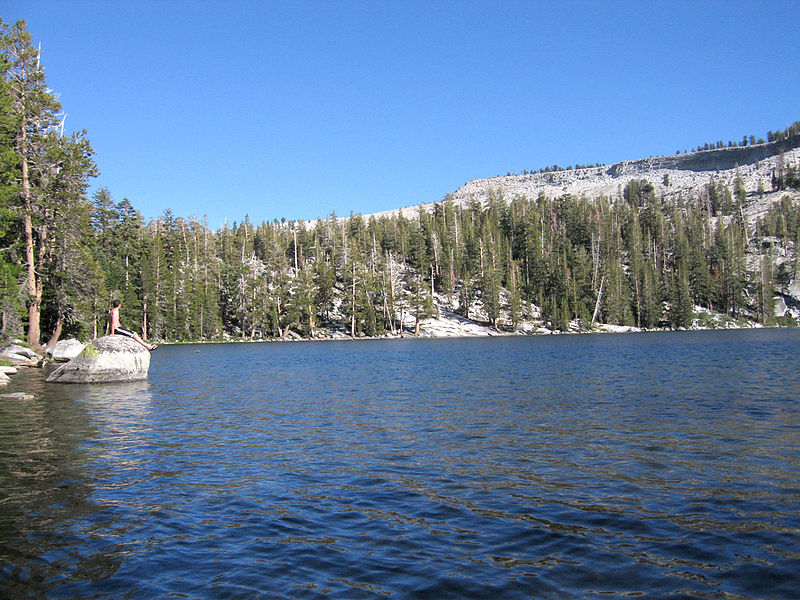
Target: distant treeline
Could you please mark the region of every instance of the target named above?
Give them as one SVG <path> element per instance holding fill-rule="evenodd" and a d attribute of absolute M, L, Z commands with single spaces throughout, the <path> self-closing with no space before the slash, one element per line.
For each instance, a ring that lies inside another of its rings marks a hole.
<path fill-rule="evenodd" d="M 412 220 L 403 216 L 326 218 L 309 225 L 298 222 L 251 223 L 248 218 L 213 231 L 199 219 L 176 216 L 170 211 L 147 223 L 127 199 L 117 202 L 106 188 L 87 198 L 87 182 L 96 171 L 85 132 L 61 135 L 60 106 L 45 84 L 40 58 L 22 21 L 13 26 L 2 24 L 0 117 L 0 326 L 6 335 L 25 333 L 31 345 L 68 335 L 86 338 L 102 333 L 111 299 L 122 299 L 124 323 L 153 339 L 184 340 L 302 336 L 312 336 L 323 328 L 339 328 L 357 337 L 397 332 L 404 313 L 422 319 L 434 313 L 434 294 L 467 317 L 483 319 L 496 327 L 515 328 L 524 318 L 539 317 L 555 328 L 566 329 L 571 321 L 588 328 L 593 323 L 684 328 L 692 323 L 694 303 L 735 317 L 743 316 L 773 322 L 773 290 L 796 277 L 800 227 L 800 209 L 787 195 L 752 228 L 744 224 L 742 207 L 747 200 L 742 180 L 713 182 L 689 196 L 663 199 L 646 180 L 629 180 L 619 198 L 513 197 L 491 194 L 488 202 L 456 206 L 450 196 Z M 797 186 L 796 165 L 783 165 L 772 182 L 776 189 Z"/>
<path fill-rule="evenodd" d="M 712 143 L 707 142 L 691 149 L 691 151 L 685 150 L 677 150 L 676 154 L 685 154 L 718 149 L 750 146 L 783 140 L 793 135 L 800 133 L 800 120 L 788 126 L 783 130 L 777 131 L 768 131 L 766 143 L 763 138 L 756 139 L 754 135 L 744 136 L 740 142 L 729 141 L 726 143 L 720 140 Z M 563 167 L 556 164 L 535 170 L 523 170 L 520 175 L 541 174 L 555 172 L 585 169 L 606 166 L 602 163 L 597 163 L 593 164 L 576 164 L 572 166 Z M 507 172 L 506 176 L 513 176 L 513 173 Z"/>
<path fill-rule="evenodd" d="M 743 147 L 750 146 L 783 140 L 793 135 L 800 133 L 800 120 L 788 126 L 783 130 L 775 131 L 768 131 L 766 143 L 763 138 L 756 139 L 754 135 L 744 136 L 740 142 L 728 141 L 726 145 L 723 141 L 718 141 L 714 143 L 708 143 L 692 148 L 691 152 L 706 151 L 708 150 L 737 147 Z M 681 154 L 680 149 L 675 154 Z"/>
<path fill-rule="evenodd" d="M 588 328 L 592 321 L 644 327 L 686 327 L 692 324 L 694 303 L 727 314 L 774 324 L 773 289 L 787 285 L 798 269 L 796 249 L 800 243 L 800 207 L 787 196 L 749 230 L 741 217 L 746 195 L 740 179 L 731 187 L 716 180 L 693 196 L 667 201 L 656 196 L 650 182 L 632 179 L 616 201 L 603 197 L 591 200 L 569 196 L 508 199 L 494 193 L 487 205 L 455 206 L 449 197 L 412 220 L 401 216 L 328 218 L 307 227 L 298 222 L 252 224 L 248 219 L 212 232 L 204 224 L 167 214 L 145 225 L 125 201 L 114 206 L 106 189 L 98 192 L 90 219 L 93 231 L 84 241 L 93 248 L 101 273 L 95 286 L 99 295 L 83 299 L 85 306 L 104 306 L 111 296 L 123 297 L 128 318 L 138 320 L 151 338 L 182 340 L 220 338 L 223 334 L 244 338 L 283 337 L 290 331 L 310 337 L 319 326 L 337 327 L 355 336 L 371 336 L 398 331 L 401 313 L 411 311 L 421 319 L 432 315 L 434 292 L 465 316 L 512 328 L 539 308 L 541 318 L 555 328 L 565 330 L 574 319 Z M 774 255 L 791 256 L 775 270 Z M 757 268 L 748 265 L 748 256 L 757 258 Z"/>
<path fill-rule="evenodd" d="M 525 170 L 521 173 L 524 175 L 535 174 L 542 174 L 554 172 L 577 170 L 605 166 L 601 163 L 597 163 L 592 165 L 577 164 L 573 166 L 562 167 L 556 164 L 542 168 L 536 171 L 531 171 Z M 506 175 L 513 175 L 510 172 Z"/>

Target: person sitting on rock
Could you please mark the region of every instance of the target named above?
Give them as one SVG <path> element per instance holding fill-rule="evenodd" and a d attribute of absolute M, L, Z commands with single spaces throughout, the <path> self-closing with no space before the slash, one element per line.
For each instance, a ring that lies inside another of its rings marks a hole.
<path fill-rule="evenodd" d="M 121 327 L 120 323 L 119 314 L 121 303 L 119 300 L 115 300 L 109 313 L 107 322 L 106 333 L 112 335 L 123 335 L 131 338 L 151 352 L 153 350 L 158 346 L 155 344 L 148 344 L 136 333 L 128 329 Z"/>

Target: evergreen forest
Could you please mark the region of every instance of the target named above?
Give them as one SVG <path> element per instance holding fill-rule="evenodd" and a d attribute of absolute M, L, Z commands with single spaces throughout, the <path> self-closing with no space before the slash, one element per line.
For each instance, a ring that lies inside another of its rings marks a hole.
<path fill-rule="evenodd" d="M 750 200 L 741 181 L 713 181 L 691 195 L 661 197 L 647 180 L 630 179 L 615 197 L 505 197 L 497 191 L 487 201 L 457 205 L 450 195 L 412 218 L 401 215 L 374 217 L 332 215 L 311 223 L 279 219 L 254 224 L 248 217 L 213 231 L 203 219 L 175 215 L 169 210 L 146 222 L 128 199 L 117 200 L 109 189 L 100 188 L 89 196 L 89 185 L 97 170 L 86 131 L 63 134 L 62 108 L 46 84 L 40 57 L 23 22 L 2 25 L 0 127 L 0 328 L 6 337 L 23 337 L 30 345 L 51 344 L 65 336 L 87 339 L 103 334 L 111 300 L 123 301 L 125 324 L 148 339 L 172 341 L 325 337 L 335 330 L 354 337 L 419 333 L 419 324 L 442 308 L 509 332 L 534 319 L 552 330 L 589 330 L 600 323 L 652 328 L 689 328 L 695 323 L 697 306 L 731 318 L 794 326 L 792 317 L 775 317 L 775 297 L 797 279 L 800 240 L 799 167 L 788 163 L 771 179 L 772 191 L 786 191 L 756 222 L 746 222 L 743 209 Z M 772 140 L 800 132 L 797 123 L 783 131 L 766 134 Z"/>

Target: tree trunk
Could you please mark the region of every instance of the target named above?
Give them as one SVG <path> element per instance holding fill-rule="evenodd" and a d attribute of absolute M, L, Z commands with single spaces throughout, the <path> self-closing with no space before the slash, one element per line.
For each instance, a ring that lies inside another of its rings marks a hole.
<path fill-rule="evenodd" d="M 603 287 L 605 276 L 601 277 L 600 287 L 598 293 L 591 323 L 592 326 L 594 326 L 598 316 L 601 303 Z"/>
<path fill-rule="evenodd" d="M 395 313 L 394 309 L 395 305 L 395 288 L 394 265 L 394 261 L 392 252 L 389 252 L 389 263 L 390 271 L 389 276 L 390 306 L 388 310 L 392 335 L 396 334 L 395 321 Z M 400 326 L 402 332 L 402 322 Z"/>
<path fill-rule="evenodd" d="M 352 311 L 351 318 L 351 337 L 355 339 L 356 327 L 356 280 L 355 261 L 353 262 L 352 281 L 352 290 L 351 307 Z"/>
<path fill-rule="evenodd" d="M 32 223 L 32 212 L 31 195 L 27 157 L 23 154 L 21 167 L 24 208 L 25 255 L 27 264 L 27 277 L 26 282 L 28 294 L 28 319 L 27 342 L 32 345 L 39 345 L 40 335 L 41 288 L 36 273 L 34 238 Z M 23 148 L 26 143 L 26 131 L 23 125 L 22 132 L 22 140 Z"/>
<path fill-rule="evenodd" d="M 97 339 L 98 325 L 97 302 L 97 298 L 93 298 L 92 306 L 92 310 L 93 314 L 92 323 L 93 339 Z"/>
<path fill-rule="evenodd" d="M 147 334 L 147 299 L 145 298 L 143 303 L 142 324 L 142 337 L 145 341 L 148 339 Z"/>
<path fill-rule="evenodd" d="M 57 318 L 56 325 L 52 334 L 47 344 L 47 348 L 52 348 L 58 341 L 63 330 L 64 319 L 63 315 L 59 314 Z"/>

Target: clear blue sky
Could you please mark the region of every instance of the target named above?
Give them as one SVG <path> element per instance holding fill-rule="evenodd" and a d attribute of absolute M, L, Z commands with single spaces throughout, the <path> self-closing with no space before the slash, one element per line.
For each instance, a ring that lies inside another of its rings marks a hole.
<path fill-rule="evenodd" d="M 762 136 L 800 119 L 800 3 L 796 1 L 653 2 L 371 1 L 153 1 L 5 0 L 0 15 L 8 23 L 24 17 L 36 43 L 41 42 L 49 86 L 61 96 L 68 130 L 87 129 L 101 174 L 91 187 L 107 186 L 116 202 L 127 197 L 148 220 L 169 208 L 178 216 L 208 216 L 211 228 L 249 216 L 252 222 L 366 213 L 437 201 L 469 180 L 547 166 L 613 162 L 681 151 L 706 142 L 738 140 L 744 135 Z"/>

